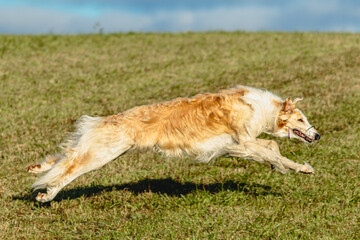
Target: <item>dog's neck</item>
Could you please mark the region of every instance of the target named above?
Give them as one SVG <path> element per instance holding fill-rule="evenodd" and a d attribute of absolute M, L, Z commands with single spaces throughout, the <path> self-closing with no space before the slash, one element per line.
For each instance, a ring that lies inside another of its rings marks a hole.
<path fill-rule="evenodd" d="M 261 102 L 256 104 L 252 103 L 252 107 L 254 111 L 256 120 L 256 126 L 254 126 L 253 130 L 255 134 L 256 137 L 262 133 L 264 133 L 263 132 L 268 134 L 275 135 L 276 132 L 278 128 L 277 123 L 278 118 L 281 108 L 282 100 L 273 95 L 271 97 L 271 94 L 268 98 Z"/>
<path fill-rule="evenodd" d="M 254 115 L 251 121 L 247 123 L 248 132 L 252 137 L 256 137 L 263 132 L 270 134 L 275 135 L 277 130 L 278 130 L 277 123 L 278 116 L 284 101 L 276 95 L 270 92 L 264 90 L 243 86 L 238 86 L 249 90 L 249 93 L 245 94 L 241 99 L 250 105 L 253 111 Z"/>
<path fill-rule="evenodd" d="M 268 108 L 265 114 L 263 114 L 263 116 L 266 115 L 262 120 L 262 132 L 264 132 L 268 134 L 274 134 L 277 130 L 278 129 L 277 122 L 280 110 L 281 110 L 281 107 L 275 107 L 275 106 L 272 108 Z"/>

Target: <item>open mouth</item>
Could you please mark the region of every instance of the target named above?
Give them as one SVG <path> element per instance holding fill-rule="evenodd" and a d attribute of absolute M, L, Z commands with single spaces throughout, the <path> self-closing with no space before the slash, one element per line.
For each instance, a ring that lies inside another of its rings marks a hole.
<path fill-rule="evenodd" d="M 310 143 L 314 140 L 310 138 L 300 131 L 296 129 L 292 129 L 293 133 L 307 141 L 309 143 Z"/>

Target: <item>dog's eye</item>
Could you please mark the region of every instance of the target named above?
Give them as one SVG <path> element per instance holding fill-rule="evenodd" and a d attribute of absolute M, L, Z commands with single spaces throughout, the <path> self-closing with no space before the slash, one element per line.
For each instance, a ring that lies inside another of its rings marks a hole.
<path fill-rule="evenodd" d="M 299 118 L 301 119 L 298 119 L 299 122 L 304 122 L 303 119 Z"/>

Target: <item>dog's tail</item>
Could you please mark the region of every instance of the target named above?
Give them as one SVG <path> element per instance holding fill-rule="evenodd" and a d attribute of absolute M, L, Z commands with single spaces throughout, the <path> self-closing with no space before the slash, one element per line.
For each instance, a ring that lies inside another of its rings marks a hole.
<path fill-rule="evenodd" d="M 103 122 L 104 117 L 92 117 L 85 115 L 83 115 L 76 121 L 75 126 L 75 131 L 69 134 L 67 138 L 64 142 L 60 144 L 60 147 L 65 151 L 69 149 L 75 149 L 80 152 L 82 152 L 86 151 L 89 146 L 85 143 L 87 142 L 95 137 L 95 131 Z"/>
<path fill-rule="evenodd" d="M 88 153 L 88 151 L 93 142 L 96 141 L 96 130 L 100 127 L 103 122 L 104 117 L 92 117 L 84 115 L 78 119 L 75 125 L 75 131 L 69 134 L 68 138 L 59 146 L 62 148 L 61 157 L 50 170 L 50 171 L 35 182 L 32 186 L 34 190 L 53 186 L 57 186 L 62 179 L 61 178 L 74 164 L 75 159 L 80 159 L 84 160 Z"/>

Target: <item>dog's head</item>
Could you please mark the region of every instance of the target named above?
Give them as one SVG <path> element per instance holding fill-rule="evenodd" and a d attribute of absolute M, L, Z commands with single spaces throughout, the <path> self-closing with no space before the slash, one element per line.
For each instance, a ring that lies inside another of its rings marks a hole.
<path fill-rule="evenodd" d="M 280 110 L 276 124 L 277 124 L 277 129 L 275 135 L 282 137 L 296 138 L 303 141 L 307 143 L 311 143 L 320 139 L 320 135 L 315 129 L 308 121 L 307 119 L 301 111 L 295 107 L 296 103 L 302 99 L 297 98 L 293 101 L 288 97 L 282 104 L 281 110 Z"/>

